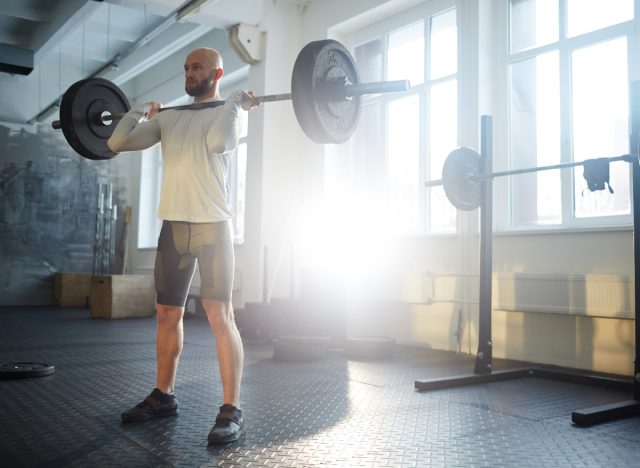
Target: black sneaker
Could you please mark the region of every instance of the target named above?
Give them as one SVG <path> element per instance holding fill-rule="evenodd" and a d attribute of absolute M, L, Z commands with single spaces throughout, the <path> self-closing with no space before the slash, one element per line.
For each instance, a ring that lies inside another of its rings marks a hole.
<path fill-rule="evenodd" d="M 242 410 L 230 404 L 225 404 L 220 407 L 220 411 L 216 418 L 215 424 L 208 436 L 208 440 L 209 444 L 223 444 L 235 441 L 240 437 L 244 422 L 243 424 Z"/>
<path fill-rule="evenodd" d="M 155 388 L 150 395 L 146 397 L 143 401 L 133 408 L 122 413 L 121 416 L 123 422 L 138 422 L 160 417 L 173 416 L 177 414 L 177 399 L 173 393 L 169 394 L 163 393 L 159 389 Z"/>

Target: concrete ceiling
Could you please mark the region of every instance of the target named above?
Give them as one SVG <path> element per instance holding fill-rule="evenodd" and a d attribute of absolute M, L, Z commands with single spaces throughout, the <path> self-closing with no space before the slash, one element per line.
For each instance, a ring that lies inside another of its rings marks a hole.
<path fill-rule="evenodd" d="M 258 25 L 263 13 L 263 2 L 272 0 L 1 0 L 0 5 L 0 96 L 3 104 L 0 108 L 0 121 L 19 123 L 49 122 L 58 116 L 57 106 L 62 95 L 70 85 L 81 79 L 93 76 L 104 76 L 120 86 L 174 52 L 213 30 L 225 30 L 238 23 Z M 286 0 L 302 6 L 309 2 L 300 0 Z"/>

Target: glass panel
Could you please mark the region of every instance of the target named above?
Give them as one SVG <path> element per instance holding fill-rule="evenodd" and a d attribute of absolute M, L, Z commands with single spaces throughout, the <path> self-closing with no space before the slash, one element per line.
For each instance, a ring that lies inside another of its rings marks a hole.
<path fill-rule="evenodd" d="M 431 18 L 431 33 L 430 52 L 429 56 L 430 62 L 430 78 L 435 79 L 456 73 L 457 69 L 457 38 L 456 15 L 455 9 Z"/>
<path fill-rule="evenodd" d="M 162 179 L 162 156 L 160 145 L 156 145 L 143 151 L 141 161 L 140 197 L 138 219 L 138 248 L 156 248 L 162 222 L 157 216 L 157 209 L 160 196 L 161 183 Z"/>
<path fill-rule="evenodd" d="M 511 0 L 510 5 L 510 45 L 512 53 L 552 43 L 557 41 L 559 37 L 559 13 L 558 0 Z"/>
<path fill-rule="evenodd" d="M 353 170 L 355 175 L 354 186 L 358 198 L 359 218 L 363 223 L 369 225 L 380 220 L 381 208 L 385 208 L 386 200 L 386 179 L 385 172 L 386 162 L 384 149 L 383 124 L 379 101 L 373 101 L 363 105 L 360 119 L 353 137 L 354 147 L 354 163 Z"/>
<path fill-rule="evenodd" d="M 235 191 L 235 209 L 234 218 L 235 240 L 236 243 L 241 243 L 244 241 L 245 224 L 246 187 L 246 175 L 247 153 L 247 144 L 243 142 L 237 146 L 236 163 L 237 165 Z"/>
<path fill-rule="evenodd" d="M 617 156 L 628 152 L 628 119 L 629 115 L 628 100 L 627 45 L 624 37 L 575 51 L 572 55 L 572 82 L 573 148 L 574 160 L 579 161 L 606 156 Z M 582 174 L 583 168 L 575 168 L 575 216 L 580 217 L 625 214 L 630 213 L 629 182 L 629 164 L 616 162 L 610 164 L 610 181 L 616 195 L 610 194 L 608 190 L 589 192 Z"/>
<path fill-rule="evenodd" d="M 389 218 L 393 231 L 397 233 L 410 233 L 417 232 L 419 224 L 420 170 L 419 149 L 420 123 L 419 96 L 414 94 L 391 102 L 388 108 L 388 182 L 389 204 Z"/>
<path fill-rule="evenodd" d="M 379 38 L 358 46 L 354 48 L 354 58 L 356 62 L 359 75 L 361 82 L 374 82 L 383 80 L 382 71 L 382 42 Z"/>
<path fill-rule="evenodd" d="M 634 19 L 634 0 L 567 0 L 567 33 L 569 37 L 575 36 L 630 20 Z"/>
<path fill-rule="evenodd" d="M 560 109 L 559 86 L 559 60 L 557 52 L 550 52 L 531 59 L 515 63 L 510 68 L 511 79 L 510 86 L 510 151 L 511 165 L 513 169 L 535 167 L 560 163 Z M 549 224 L 561 222 L 561 183 L 559 170 L 513 175 L 510 179 L 512 194 L 512 222 L 517 225 L 538 224 Z"/>
<path fill-rule="evenodd" d="M 431 180 L 441 178 L 443 164 L 447 156 L 457 145 L 458 140 L 457 129 L 457 80 L 450 80 L 431 87 L 430 94 L 429 122 L 429 171 Z M 456 210 L 447 200 L 442 187 L 429 188 L 430 200 L 430 225 L 431 231 L 450 231 L 455 229 L 456 217 Z"/>
<path fill-rule="evenodd" d="M 248 112 L 239 112 L 238 114 L 240 119 L 239 126 L 239 138 L 243 138 L 247 137 L 248 127 Z"/>
<path fill-rule="evenodd" d="M 387 71 L 387 80 L 410 80 L 412 87 L 424 83 L 424 23 L 421 21 L 394 32 L 389 35 L 388 46 Z"/>

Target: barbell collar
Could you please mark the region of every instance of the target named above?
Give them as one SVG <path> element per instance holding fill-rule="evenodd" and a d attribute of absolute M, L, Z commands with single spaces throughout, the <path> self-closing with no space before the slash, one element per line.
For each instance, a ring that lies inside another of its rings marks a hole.
<path fill-rule="evenodd" d="M 428 188 L 439 186 L 441 186 L 444 184 L 443 183 L 442 179 L 433 179 L 435 180 L 431 180 L 424 182 L 424 186 Z"/>
<path fill-rule="evenodd" d="M 345 96 L 351 96 L 369 94 L 379 94 L 399 92 L 405 92 L 409 90 L 411 86 L 409 80 L 396 80 L 394 81 L 385 81 L 362 83 L 345 86 Z"/>
<path fill-rule="evenodd" d="M 271 102 L 287 100 L 291 100 L 292 98 L 292 94 L 290 93 L 282 93 L 284 94 L 267 95 L 261 96 L 257 96 L 255 100 L 259 103 L 267 102 Z"/>

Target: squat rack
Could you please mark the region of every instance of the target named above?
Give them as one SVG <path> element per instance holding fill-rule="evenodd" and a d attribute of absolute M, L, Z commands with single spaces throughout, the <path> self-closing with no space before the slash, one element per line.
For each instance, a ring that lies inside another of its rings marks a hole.
<path fill-rule="evenodd" d="M 415 381 L 415 390 L 424 391 L 529 377 L 536 377 L 582 384 L 593 385 L 617 390 L 632 391 L 632 399 L 612 404 L 577 410 L 572 412 L 572 422 L 580 426 L 588 426 L 602 422 L 640 415 L 640 234 L 640 80 L 630 85 L 630 105 L 631 117 L 630 140 L 630 162 L 632 166 L 633 240 L 635 308 L 635 352 L 634 369 L 632 381 L 611 377 L 539 367 L 535 367 L 493 372 L 492 351 L 492 177 L 481 177 L 480 226 L 480 256 L 478 348 L 473 375 L 467 375 Z M 492 116 L 483 115 L 481 119 L 481 166 L 483 175 L 492 175 Z M 511 175 L 506 172 L 495 175 Z"/>

